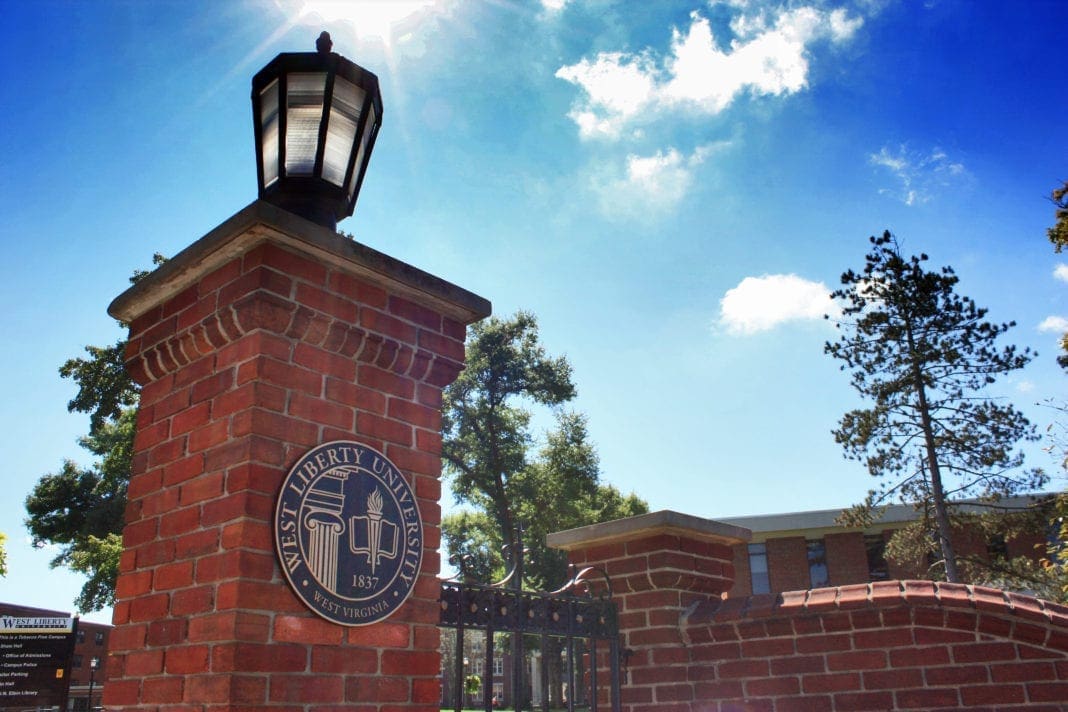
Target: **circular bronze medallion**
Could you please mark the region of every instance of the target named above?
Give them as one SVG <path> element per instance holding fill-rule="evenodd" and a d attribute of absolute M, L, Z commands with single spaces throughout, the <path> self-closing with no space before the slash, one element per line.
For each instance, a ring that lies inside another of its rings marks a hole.
<path fill-rule="evenodd" d="M 297 596 L 316 614 L 341 625 L 356 626 L 374 623 L 392 615 L 411 593 L 420 570 L 423 545 L 423 525 L 413 490 L 396 466 L 382 454 L 366 445 L 349 441 L 335 441 L 316 446 L 297 461 L 281 484 L 274 520 L 275 541 L 281 567 Z"/>

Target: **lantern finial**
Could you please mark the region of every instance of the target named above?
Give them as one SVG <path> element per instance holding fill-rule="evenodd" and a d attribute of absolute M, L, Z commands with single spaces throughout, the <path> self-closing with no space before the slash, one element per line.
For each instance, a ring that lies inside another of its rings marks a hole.
<path fill-rule="evenodd" d="M 322 31 L 316 42 L 316 48 L 319 53 L 324 54 L 328 54 L 331 52 L 333 44 L 330 35 L 327 31 Z"/>

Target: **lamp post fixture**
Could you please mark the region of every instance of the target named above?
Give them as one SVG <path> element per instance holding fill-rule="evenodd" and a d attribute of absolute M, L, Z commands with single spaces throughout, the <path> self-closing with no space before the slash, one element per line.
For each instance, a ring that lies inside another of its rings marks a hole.
<path fill-rule="evenodd" d="M 382 119 L 382 101 L 377 76 L 332 51 L 332 41 L 325 30 L 316 41 L 317 53 L 281 53 L 252 79 L 252 101 L 256 146 L 259 198 L 334 230 L 338 221 L 352 214 Z"/>
<path fill-rule="evenodd" d="M 90 680 L 88 698 L 88 708 L 90 712 L 93 710 L 93 695 L 95 680 L 95 671 L 100 660 L 96 657 L 92 657 L 90 660 Z"/>

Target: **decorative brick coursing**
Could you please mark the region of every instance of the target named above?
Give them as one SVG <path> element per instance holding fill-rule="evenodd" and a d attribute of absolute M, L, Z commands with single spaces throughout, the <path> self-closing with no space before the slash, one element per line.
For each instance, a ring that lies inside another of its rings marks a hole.
<path fill-rule="evenodd" d="M 117 597 L 105 702 L 109 709 L 170 710 L 309 709 L 438 709 L 438 549 L 440 542 L 440 411 L 442 390 L 463 367 L 465 325 L 380 287 L 268 241 L 227 262 L 131 323 L 126 365 L 142 388 Z M 277 488 L 289 466 L 309 447 L 333 439 L 355 439 L 382 451 L 409 477 L 423 515 L 425 538 L 422 572 L 410 599 L 398 613 L 376 625 L 345 629 L 318 618 L 292 595 L 276 562 L 270 526 Z"/>
<path fill-rule="evenodd" d="M 812 709 L 841 710 L 933 709 L 1040 710 L 1063 709 L 1068 700 L 1068 608 L 1038 599 L 988 588 L 923 581 L 892 581 L 707 602 L 697 605 L 682 621 L 693 659 L 687 678 L 695 683 L 696 710 L 762 709 L 775 710 Z"/>
<path fill-rule="evenodd" d="M 185 397 L 170 393 L 172 385 L 185 385 L 196 381 L 199 396 L 206 397 L 228 385 L 218 366 L 226 367 L 254 353 L 253 347 L 231 348 L 234 343 L 256 330 L 301 342 L 293 351 L 285 340 L 275 343 L 277 350 L 265 352 L 308 369 L 326 368 L 348 381 L 359 364 L 415 382 L 426 381 L 443 388 L 462 368 L 465 325 L 342 273 L 328 270 L 304 257 L 270 244 L 262 244 L 242 258 L 237 258 L 161 306 L 136 319 L 131 325 L 126 368 L 151 396 L 155 391 L 171 396 L 175 408 Z M 163 379 L 180 371 L 184 374 L 177 382 Z M 300 263 L 309 269 L 286 273 Z M 314 378 L 308 376 L 308 388 L 315 390 Z M 389 384 L 404 390 L 403 380 Z"/>

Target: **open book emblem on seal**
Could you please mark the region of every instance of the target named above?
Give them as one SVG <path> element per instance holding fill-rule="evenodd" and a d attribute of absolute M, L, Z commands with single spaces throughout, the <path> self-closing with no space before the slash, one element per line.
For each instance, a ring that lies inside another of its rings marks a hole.
<path fill-rule="evenodd" d="M 356 442 L 335 440 L 312 449 L 297 461 L 284 480 L 279 493 L 274 520 L 275 543 L 282 569 L 293 591 L 314 612 L 332 622 L 350 626 L 365 625 L 382 620 L 395 612 L 411 593 L 421 567 L 424 528 L 413 490 L 397 467 L 377 450 Z"/>

